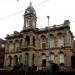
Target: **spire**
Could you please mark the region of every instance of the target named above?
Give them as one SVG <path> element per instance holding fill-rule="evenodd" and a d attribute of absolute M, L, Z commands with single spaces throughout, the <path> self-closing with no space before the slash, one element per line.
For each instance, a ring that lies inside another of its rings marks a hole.
<path fill-rule="evenodd" d="M 32 6 L 32 1 L 30 1 L 29 6 Z"/>

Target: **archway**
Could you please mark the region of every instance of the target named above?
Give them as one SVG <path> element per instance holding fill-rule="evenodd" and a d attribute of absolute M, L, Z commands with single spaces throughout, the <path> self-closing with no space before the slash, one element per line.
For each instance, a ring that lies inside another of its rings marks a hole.
<path fill-rule="evenodd" d="M 12 63 L 12 57 L 10 56 L 8 56 L 9 63 L 8 66 L 10 67 Z"/>
<path fill-rule="evenodd" d="M 18 56 L 16 54 L 14 57 L 14 65 L 18 63 Z"/>

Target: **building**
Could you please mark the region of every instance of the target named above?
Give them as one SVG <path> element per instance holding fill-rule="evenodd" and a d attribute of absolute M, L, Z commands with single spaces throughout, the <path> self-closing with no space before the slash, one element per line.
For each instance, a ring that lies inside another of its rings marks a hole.
<path fill-rule="evenodd" d="M 73 53 L 71 59 L 72 64 L 72 68 L 74 68 L 75 70 L 75 40 L 73 40 L 72 52 Z"/>
<path fill-rule="evenodd" d="M 4 65 L 4 61 L 5 53 L 5 40 L 4 40 L 0 38 L 0 67 L 1 69 Z"/>
<path fill-rule="evenodd" d="M 4 66 L 8 67 L 9 65 L 9 67 L 14 66 L 17 62 L 21 62 L 26 65 L 31 66 L 36 65 L 34 66 L 38 66 L 38 68 L 48 68 L 49 66 L 49 58 L 52 63 L 57 63 L 59 65 L 63 64 L 66 67 L 71 67 L 71 61 L 72 51 L 72 47 L 73 35 L 70 29 L 70 24 L 69 20 L 65 20 L 63 24 L 51 26 L 52 27 L 46 27 L 41 29 L 37 28 L 36 27 L 37 19 L 36 12 L 32 5 L 30 4 L 25 11 L 24 16 L 24 26 L 22 31 L 18 32 L 19 31 L 14 31 L 14 33 L 10 35 L 8 35 L 6 36 L 6 40 L 5 57 L 5 61 Z M 50 50 L 49 50 L 48 46 L 49 40 L 48 41 L 50 35 Z M 50 34 L 49 33 L 50 30 Z M 49 53 L 50 52 L 50 55 Z"/>

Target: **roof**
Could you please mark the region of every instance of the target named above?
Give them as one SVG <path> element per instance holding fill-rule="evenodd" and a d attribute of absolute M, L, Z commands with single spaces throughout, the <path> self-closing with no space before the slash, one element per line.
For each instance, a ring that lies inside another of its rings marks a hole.
<path fill-rule="evenodd" d="M 25 11 L 25 15 L 30 14 L 32 14 L 36 16 L 36 12 L 31 3 L 30 4 Z"/>

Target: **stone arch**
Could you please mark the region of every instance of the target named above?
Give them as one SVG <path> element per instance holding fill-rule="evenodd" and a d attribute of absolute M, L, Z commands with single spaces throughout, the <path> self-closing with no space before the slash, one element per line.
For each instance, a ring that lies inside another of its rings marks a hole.
<path fill-rule="evenodd" d="M 19 58 L 19 62 L 23 61 L 22 60 L 22 55 L 20 55 Z"/>
<path fill-rule="evenodd" d="M 24 63 L 25 65 L 29 65 L 29 53 L 25 53 L 24 58 Z"/>
<path fill-rule="evenodd" d="M 9 64 L 8 65 L 9 67 L 12 66 L 12 56 L 8 56 L 8 62 Z"/>
<path fill-rule="evenodd" d="M 15 54 L 13 58 L 14 62 L 13 60 L 14 64 L 14 65 L 18 63 L 18 56 L 16 55 Z"/>

